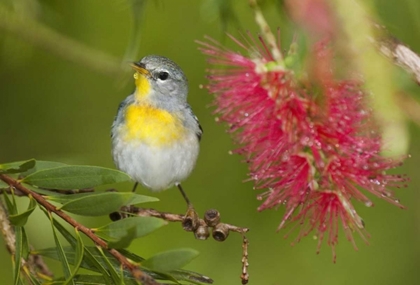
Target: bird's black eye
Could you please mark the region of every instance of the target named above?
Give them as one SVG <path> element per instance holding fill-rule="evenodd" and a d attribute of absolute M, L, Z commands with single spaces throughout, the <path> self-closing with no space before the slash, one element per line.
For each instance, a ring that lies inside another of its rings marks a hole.
<path fill-rule="evenodd" d="M 162 72 L 159 72 L 158 77 L 160 80 L 165 80 L 169 77 L 169 73 L 164 71 L 160 71 Z"/>

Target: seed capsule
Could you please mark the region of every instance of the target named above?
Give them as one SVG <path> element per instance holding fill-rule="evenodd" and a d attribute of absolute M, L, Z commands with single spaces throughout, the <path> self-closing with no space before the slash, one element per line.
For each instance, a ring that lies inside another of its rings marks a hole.
<path fill-rule="evenodd" d="M 208 226 L 213 227 L 220 223 L 220 215 L 219 211 L 218 211 L 214 209 L 211 209 L 206 211 L 204 216 L 204 220 Z"/>
<path fill-rule="evenodd" d="M 226 224 L 220 223 L 216 225 L 213 230 L 212 235 L 214 239 L 221 242 L 227 239 L 227 238 L 229 234 L 229 230 Z"/>

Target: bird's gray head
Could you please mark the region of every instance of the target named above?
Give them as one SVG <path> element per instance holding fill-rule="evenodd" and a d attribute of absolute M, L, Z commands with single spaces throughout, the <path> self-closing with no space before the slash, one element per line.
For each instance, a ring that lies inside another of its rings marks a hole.
<path fill-rule="evenodd" d="M 151 97 L 148 99 L 155 101 L 170 102 L 176 100 L 185 102 L 188 94 L 188 82 L 186 76 L 178 65 L 171 60 L 165 57 L 156 55 L 149 55 L 142 58 L 139 62 L 133 63 L 133 67 L 136 71 L 135 77 L 137 89 L 136 96 L 145 97 Z"/>

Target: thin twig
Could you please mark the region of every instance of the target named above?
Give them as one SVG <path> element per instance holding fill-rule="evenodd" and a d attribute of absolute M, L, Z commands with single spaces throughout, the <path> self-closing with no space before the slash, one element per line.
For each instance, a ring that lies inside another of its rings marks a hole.
<path fill-rule="evenodd" d="M 248 247 L 249 243 L 248 239 L 244 236 L 243 237 L 243 243 L 242 248 L 243 248 L 242 267 L 242 272 L 241 276 L 242 284 L 247 284 L 249 280 L 248 265 L 249 267 L 248 258 Z"/>
<path fill-rule="evenodd" d="M 176 214 L 165 212 L 161 212 L 151 208 L 145 209 L 147 208 L 143 208 L 131 207 L 130 212 L 135 214 L 139 216 L 148 217 L 153 217 L 160 218 L 166 221 L 173 222 L 180 222 L 184 221 L 185 217 L 185 215 L 180 214 Z M 240 234 L 244 234 L 248 232 L 250 230 L 247 228 L 240 227 L 230 224 L 223 223 L 229 231 L 240 233 Z M 197 223 L 201 225 L 203 225 L 207 223 L 203 220 L 205 219 L 198 218 Z"/>
<path fill-rule="evenodd" d="M 145 285 L 161 285 L 157 282 L 151 277 L 138 268 L 138 266 L 132 263 L 123 255 L 118 251 L 114 249 L 109 249 L 107 243 L 92 232 L 90 229 L 79 223 L 71 217 L 57 208 L 46 200 L 45 200 L 43 196 L 25 187 L 16 180 L 8 176 L 1 174 L 0 179 L 12 187 L 15 188 L 28 196 L 30 195 L 41 205 L 49 212 L 54 213 L 65 221 L 69 224 L 83 233 L 99 246 L 107 250 L 120 262 L 123 267 L 127 268 L 135 279 L 141 282 Z"/>

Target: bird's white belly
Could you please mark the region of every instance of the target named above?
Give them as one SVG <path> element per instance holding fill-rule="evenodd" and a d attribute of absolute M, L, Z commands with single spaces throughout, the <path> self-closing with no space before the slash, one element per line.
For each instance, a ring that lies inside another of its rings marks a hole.
<path fill-rule="evenodd" d="M 183 139 L 176 142 L 169 146 L 161 146 L 153 147 L 142 142 L 135 143 L 131 142 L 127 143 L 121 139 L 113 139 L 113 155 L 114 161 L 117 167 L 131 176 L 136 181 L 148 188 L 154 191 L 160 191 L 168 188 L 178 182 L 180 182 L 187 178 L 194 168 L 199 151 L 199 143 L 195 134 L 192 133 Z"/>

